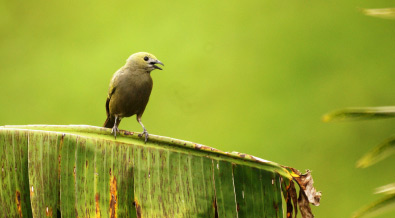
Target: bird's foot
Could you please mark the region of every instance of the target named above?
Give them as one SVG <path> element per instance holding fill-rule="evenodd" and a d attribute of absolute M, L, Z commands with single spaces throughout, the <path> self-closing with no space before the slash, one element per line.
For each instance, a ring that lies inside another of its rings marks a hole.
<path fill-rule="evenodd" d="M 147 131 L 146 130 L 142 133 L 145 135 L 145 143 L 146 143 L 148 139 L 148 135 L 149 135 Z"/>
<path fill-rule="evenodd" d="M 114 125 L 114 127 L 112 129 L 111 134 L 113 134 L 116 140 L 117 133 L 119 133 L 119 131 L 118 127 Z"/>
<path fill-rule="evenodd" d="M 144 129 L 143 133 L 138 135 L 140 136 L 138 137 L 142 137 L 144 134 L 145 141 L 144 139 L 145 144 L 148 140 L 148 135 L 149 135 L 147 131 L 147 130 Z"/>

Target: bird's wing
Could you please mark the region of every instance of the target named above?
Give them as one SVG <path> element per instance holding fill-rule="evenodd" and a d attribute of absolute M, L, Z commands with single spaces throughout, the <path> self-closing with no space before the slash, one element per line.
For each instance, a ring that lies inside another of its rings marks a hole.
<path fill-rule="evenodd" d="M 106 112 L 108 118 L 110 116 L 109 107 L 110 99 L 111 98 L 107 97 L 106 104 Z"/>
<path fill-rule="evenodd" d="M 122 71 L 121 69 L 116 72 L 111 80 L 110 84 L 107 98 L 106 103 L 106 109 L 107 117 L 111 116 L 110 115 L 109 105 L 110 103 L 111 98 L 115 91 L 119 81 L 118 75 L 122 73 Z"/>
<path fill-rule="evenodd" d="M 108 95 L 106 102 L 106 109 L 107 117 L 111 116 L 110 115 L 109 105 L 110 103 L 111 98 L 116 89 L 117 88 L 112 85 L 114 84 L 111 84 L 110 87 Z"/>

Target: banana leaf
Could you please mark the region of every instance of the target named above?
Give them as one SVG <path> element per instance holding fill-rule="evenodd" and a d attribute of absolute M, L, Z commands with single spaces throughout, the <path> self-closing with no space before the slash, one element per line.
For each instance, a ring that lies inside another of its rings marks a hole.
<path fill-rule="evenodd" d="M 357 167 L 361 168 L 365 168 L 370 166 L 386 158 L 395 153 L 395 137 L 393 136 L 376 146 L 370 151 L 363 156 L 363 157 L 359 159 L 357 163 Z"/>
<path fill-rule="evenodd" d="M 376 17 L 386 19 L 395 19 L 395 8 L 379 8 L 377 9 L 361 9 L 361 12 L 364 14 L 368 16 Z"/>
<path fill-rule="evenodd" d="M 390 194 L 364 207 L 358 211 L 353 215 L 353 218 L 361 218 L 374 217 L 376 216 L 395 209 L 395 194 Z"/>
<path fill-rule="evenodd" d="M 0 205 L 2 209 L 0 217 L 158 217 L 292 217 L 294 208 L 296 208 L 294 182 L 300 186 L 301 199 L 299 205 L 300 211 L 310 211 L 302 217 L 313 217 L 309 204 L 319 205 L 321 193 L 315 191 L 310 173 L 302 174 L 297 170 L 252 156 L 235 152 L 229 153 L 199 144 L 162 136 L 149 135 L 149 140 L 145 145 L 141 133 L 122 131 L 116 141 L 110 133 L 111 129 L 89 126 L 73 125 L 67 126 L 30 125 L 26 126 L 0 126 Z M 288 205 L 283 212 L 283 201 Z"/>
<path fill-rule="evenodd" d="M 338 110 L 328 113 L 323 116 L 323 122 L 344 121 L 367 120 L 372 119 L 393 118 L 395 117 L 395 107 L 393 106 L 389 106 L 385 107 L 367 107 L 353 108 L 349 108 Z"/>

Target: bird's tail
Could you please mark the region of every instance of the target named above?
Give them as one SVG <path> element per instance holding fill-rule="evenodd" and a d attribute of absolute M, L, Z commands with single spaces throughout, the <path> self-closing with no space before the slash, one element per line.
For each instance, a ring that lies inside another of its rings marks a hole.
<path fill-rule="evenodd" d="M 103 126 L 107 128 L 113 128 L 115 121 L 115 117 L 111 116 L 107 116 L 107 118 Z"/>

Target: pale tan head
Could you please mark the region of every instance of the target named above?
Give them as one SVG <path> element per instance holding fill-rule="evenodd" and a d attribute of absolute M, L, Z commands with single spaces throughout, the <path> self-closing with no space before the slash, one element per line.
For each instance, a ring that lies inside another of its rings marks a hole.
<path fill-rule="evenodd" d="M 154 64 L 159 64 L 163 66 L 165 65 L 160 61 L 153 55 L 149 53 L 145 52 L 139 52 L 134 54 L 133 54 L 128 58 L 126 62 L 127 64 L 128 65 L 139 68 L 145 70 L 149 72 L 155 69 L 157 69 L 161 70 L 163 69 L 158 66 Z"/>

